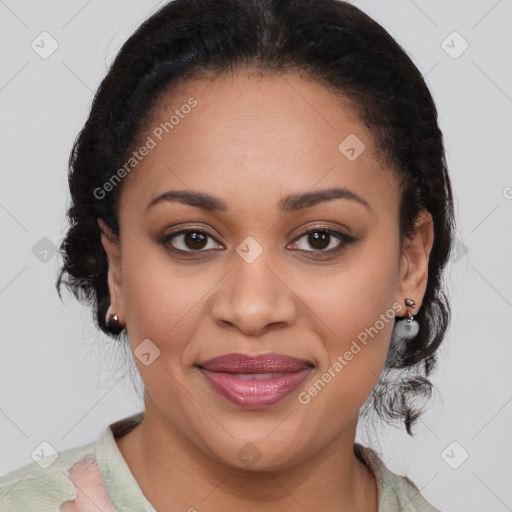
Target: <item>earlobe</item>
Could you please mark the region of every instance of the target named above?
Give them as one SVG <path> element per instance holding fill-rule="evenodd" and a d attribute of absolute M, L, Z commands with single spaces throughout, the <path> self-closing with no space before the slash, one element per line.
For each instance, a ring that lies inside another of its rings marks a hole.
<path fill-rule="evenodd" d="M 399 287 L 397 300 L 400 304 L 404 304 L 404 297 L 409 297 L 416 302 L 416 312 L 419 310 L 426 290 L 428 279 L 428 267 L 430 255 L 433 246 L 434 232 L 432 215 L 425 209 L 419 212 L 415 222 L 415 231 L 413 236 L 406 243 L 402 256 L 402 266 L 401 279 Z"/>

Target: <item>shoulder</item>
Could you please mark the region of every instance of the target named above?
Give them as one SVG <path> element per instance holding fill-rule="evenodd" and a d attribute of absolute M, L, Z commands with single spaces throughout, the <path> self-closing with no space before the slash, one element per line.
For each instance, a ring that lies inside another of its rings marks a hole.
<path fill-rule="evenodd" d="M 70 471 L 74 465 L 84 460 L 90 460 L 94 457 L 95 441 L 78 447 L 68 449 L 52 455 L 42 456 L 35 461 L 0 477 L 0 511 L 5 512 L 58 512 L 62 504 L 76 499 L 76 490 L 70 477 Z"/>
<path fill-rule="evenodd" d="M 379 505 L 378 512 L 440 512 L 439 510 L 427 502 L 416 485 L 407 477 L 396 474 L 386 467 L 384 463 L 378 455 L 373 449 L 355 443 L 354 448 L 354 453 L 369 466 L 376 478 L 378 490 L 378 499 Z"/>

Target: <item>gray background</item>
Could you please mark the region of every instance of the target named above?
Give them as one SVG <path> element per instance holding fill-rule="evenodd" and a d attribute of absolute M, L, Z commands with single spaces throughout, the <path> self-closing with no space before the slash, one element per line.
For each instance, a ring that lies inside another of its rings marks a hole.
<path fill-rule="evenodd" d="M 0 122 L 0 224 L 2 237 L 0 271 L 0 475 L 32 461 L 31 453 L 45 440 L 59 451 L 97 439 L 107 424 L 142 409 L 142 404 L 123 367 L 124 351 L 94 329 L 89 311 L 66 294 L 62 304 L 53 288 L 59 262 L 52 252 L 61 240 L 66 227 L 65 210 L 68 202 L 67 159 L 74 139 L 86 119 L 92 97 L 120 45 L 161 2 L 133 0 L 47 1 L 0 0 Z M 425 76 L 438 107 L 455 194 L 457 217 L 457 249 L 446 275 L 453 307 L 453 319 L 434 380 L 437 392 L 421 420 L 414 440 L 398 429 L 379 423 L 373 428 L 370 441 L 362 430 L 359 441 L 380 449 L 385 462 L 395 472 L 408 475 L 430 502 L 443 511 L 485 512 L 512 510 L 512 455 L 510 435 L 512 393 L 510 363 L 512 356 L 510 324 L 512 310 L 511 233 L 512 206 L 511 137 L 512 87 L 511 59 L 512 39 L 512 0 L 457 1 L 453 0 L 362 0 L 353 2 L 381 23 L 406 49 Z M 46 30 L 59 45 L 52 55 L 43 59 L 31 46 L 33 41 L 48 50 L 52 42 L 40 33 Z"/>

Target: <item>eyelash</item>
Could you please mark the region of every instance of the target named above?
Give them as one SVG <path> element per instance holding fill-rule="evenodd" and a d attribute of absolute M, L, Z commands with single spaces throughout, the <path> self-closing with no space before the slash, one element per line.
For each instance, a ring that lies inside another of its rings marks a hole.
<path fill-rule="evenodd" d="M 356 238 L 324 226 L 312 226 L 301 232 L 291 243 L 293 244 L 297 243 L 300 239 L 309 234 L 319 232 L 326 233 L 334 237 L 340 241 L 340 244 L 335 248 L 327 250 L 315 250 L 311 251 L 307 250 L 298 250 L 306 253 L 321 256 L 333 256 L 339 253 L 351 243 L 357 240 Z M 201 234 L 216 241 L 214 237 L 206 231 L 192 228 L 188 228 L 172 233 L 168 234 L 161 238 L 160 243 L 166 247 L 166 249 L 173 253 L 183 254 L 208 252 L 213 249 L 199 250 L 184 250 L 178 249 L 170 245 L 170 241 L 180 235 L 191 233 L 196 233 Z M 185 256 L 192 258 L 196 256 L 189 256 Z"/>

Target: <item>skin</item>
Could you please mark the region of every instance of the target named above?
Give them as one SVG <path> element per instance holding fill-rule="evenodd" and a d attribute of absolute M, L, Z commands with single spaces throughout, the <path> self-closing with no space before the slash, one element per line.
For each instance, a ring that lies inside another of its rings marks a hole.
<path fill-rule="evenodd" d="M 389 310 L 403 317 L 405 297 L 416 300 L 415 315 L 419 309 L 426 289 L 428 261 L 433 241 L 432 216 L 423 210 L 418 217 L 415 234 L 400 253 L 398 181 L 374 151 L 370 132 L 347 103 L 319 83 L 294 74 L 254 77 L 248 69 L 211 78 L 197 78 L 162 100 L 142 134 L 142 140 L 192 96 L 199 102 L 124 180 L 119 208 L 120 238 L 116 239 L 101 219 L 102 242 L 109 259 L 109 286 L 113 310 L 125 324 L 133 351 L 146 338 L 159 348 L 160 354 L 148 367 L 135 357 L 145 388 L 145 417 L 140 426 L 115 441 L 146 497 L 157 510 L 184 511 L 252 510 L 266 512 L 316 510 L 343 511 L 377 511 L 377 490 L 374 475 L 353 453 L 358 414 L 381 374 L 389 346 L 394 321 L 388 322 L 308 404 L 300 404 L 296 394 L 311 387 L 362 332 Z M 260 409 L 241 409 L 215 392 L 193 364 L 232 352 L 251 354 L 275 352 L 311 361 L 316 366 L 297 391 L 277 404 Z M 296 212 L 282 213 L 277 204 L 286 195 L 344 186 L 364 198 L 371 209 L 349 199 L 330 199 Z M 171 190 L 190 190 L 212 194 L 228 203 L 227 212 L 214 212 L 175 202 L 161 202 L 145 211 L 152 198 Z M 344 243 L 333 236 L 323 246 L 306 235 L 299 238 L 302 229 L 318 225 L 355 236 L 357 241 L 346 244 L 340 253 L 321 258 L 310 251 L 332 249 Z M 181 235 L 166 244 L 190 252 L 176 256 L 159 241 L 164 235 L 186 227 L 211 234 L 199 250 Z M 355 161 L 349 161 L 337 147 L 350 134 L 355 134 L 367 147 Z M 249 264 L 235 250 L 248 235 L 255 239 L 264 252 Z M 262 457 L 251 469 L 236 455 L 248 443 L 254 443 Z"/>

